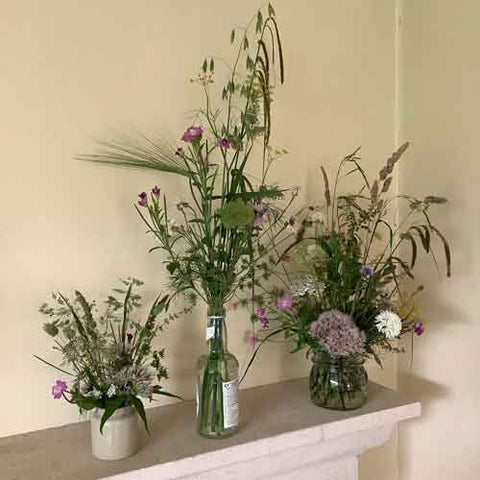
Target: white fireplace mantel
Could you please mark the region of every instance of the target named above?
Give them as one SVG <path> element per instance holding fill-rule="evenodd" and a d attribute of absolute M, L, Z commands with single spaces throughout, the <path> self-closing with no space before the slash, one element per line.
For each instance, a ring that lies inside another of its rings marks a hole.
<path fill-rule="evenodd" d="M 207 479 L 238 480 L 272 479 L 291 480 L 357 480 L 357 456 L 367 450 L 384 444 L 390 437 L 399 421 L 420 416 L 420 404 L 401 397 L 395 391 L 370 383 L 369 402 L 360 409 L 349 412 L 330 411 L 312 405 L 308 398 L 308 384 L 305 378 L 248 389 L 241 392 L 242 423 L 238 434 L 223 440 L 213 440 L 200 437 L 195 430 L 195 405 L 190 402 L 149 409 L 151 435 L 145 438 L 145 443 L 140 453 L 128 459 L 113 462 L 96 460 L 91 457 L 88 424 L 82 423 L 4 438 L 0 438 L 0 471 L 4 479 L 43 479 L 81 480 L 86 479 L 135 480 Z"/>

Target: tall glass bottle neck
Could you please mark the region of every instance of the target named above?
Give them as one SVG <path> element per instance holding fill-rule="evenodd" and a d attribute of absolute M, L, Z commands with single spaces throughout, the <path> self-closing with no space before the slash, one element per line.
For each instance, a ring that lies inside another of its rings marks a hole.
<path fill-rule="evenodd" d="M 207 344 L 210 352 L 214 352 L 219 353 L 227 351 L 227 340 L 225 320 L 225 316 L 218 316 L 210 315 L 207 319 L 207 332 L 206 334 Z"/>

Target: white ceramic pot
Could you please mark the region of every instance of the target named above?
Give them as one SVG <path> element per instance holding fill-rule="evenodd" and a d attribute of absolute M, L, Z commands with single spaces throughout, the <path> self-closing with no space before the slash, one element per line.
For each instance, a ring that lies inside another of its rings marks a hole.
<path fill-rule="evenodd" d="M 133 455 L 138 452 L 140 445 L 140 432 L 139 419 L 136 410 L 132 407 L 125 407 L 118 410 L 108 419 L 103 428 L 103 435 L 100 431 L 100 424 L 104 409 L 94 409 L 91 416 L 91 437 L 92 453 L 94 457 L 103 460 L 115 460 L 125 458 Z"/>

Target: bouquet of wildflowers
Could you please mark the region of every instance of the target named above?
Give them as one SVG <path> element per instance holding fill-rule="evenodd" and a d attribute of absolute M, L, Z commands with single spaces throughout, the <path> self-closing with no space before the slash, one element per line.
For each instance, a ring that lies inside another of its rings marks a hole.
<path fill-rule="evenodd" d="M 139 194 L 137 211 L 158 243 L 152 250 L 162 250 L 174 293 L 188 292 L 194 298 L 200 298 L 208 305 L 210 315 L 223 315 L 225 305 L 234 295 L 238 288 L 251 287 L 255 281 L 255 267 L 266 255 L 265 249 L 258 248 L 268 203 L 282 197 L 283 193 L 278 187 L 268 184 L 267 175 L 272 163 L 285 152 L 270 148 L 270 138 L 272 123 L 271 113 L 272 93 L 278 71 L 281 84 L 284 79 L 283 54 L 274 9 L 269 4 L 266 11 L 259 11 L 245 29 L 233 29 L 230 40 L 236 47 L 234 61 L 230 64 L 226 81 L 221 87 L 221 93 L 214 94 L 216 68 L 214 58 L 206 58 L 197 77 L 193 80 L 203 91 L 205 102 L 204 107 L 198 110 L 194 123 L 182 134 L 180 146 L 172 146 L 157 136 L 141 135 L 99 142 L 102 148 L 96 154 L 80 156 L 84 160 L 175 174 L 183 177 L 190 192 L 190 198 L 172 205 L 159 187 Z M 257 150 L 261 160 L 260 170 L 255 174 L 247 170 Z"/>
<path fill-rule="evenodd" d="M 277 327 L 267 337 L 283 332 L 287 338 L 295 340 L 296 350 L 305 349 L 315 357 L 319 355 L 373 357 L 379 364 L 381 351 L 398 351 L 394 341 L 409 331 L 421 336 L 425 327 L 418 320 L 413 299 L 424 288 L 418 285 L 410 294 L 402 287 L 404 279 L 410 279 L 409 286 L 414 280 L 414 269 L 420 249 L 431 256 L 437 265 L 437 257 L 434 252 L 434 238 L 439 240 L 446 262 L 446 274 L 450 276 L 451 253 L 446 239 L 430 219 L 430 209 L 445 203 L 446 199 L 435 196 L 427 196 L 422 199 L 404 195 L 388 196 L 395 166 L 409 145 L 405 143 L 392 155 L 376 177 L 370 182 L 361 166 L 358 150 L 341 160 L 332 189 L 326 171 L 322 168 L 325 187 L 325 203 L 320 206 L 310 206 L 299 221 L 305 233 L 283 250 L 277 263 L 282 270 L 282 283 L 265 291 L 258 299 L 263 321 L 274 320 Z M 359 177 L 361 186 L 355 194 L 340 194 L 341 181 L 354 175 Z M 397 203 L 405 202 L 404 217 L 399 219 L 391 217 L 397 213 Z"/>
<path fill-rule="evenodd" d="M 54 349 L 61 352 L 63 358 L 61 366 L 56 366 L 37 356 L 35 357 L 70 377 L 72 381 L 57 380 L 52 387 L 52 394 L 55 399 L 63 398 L 79 407 L 81 411 L 97 408 L 104 410 L 100 426 L 101 432 L 105 423 L 117 409 L 128 406 L 134 406 L 148 430 L 147 421 L 141 398 L 152 400 L 155 394 L 180 398 L 163 390 L 159 382 L 168 377 L 166 368 L 163 364 L 164 350 L 158 350 L 152 347 L 153 338 L 162 330 L 164 325 L 179 315 L 171 314 L 161 323 L 157 323 L 157 317 L 165 311 L 168 303 L 168 296 L 158 297 L 153 304 L 145 322 L 140 322 L 131 317 L 134 311 L 140 306 L 141 297 L 134 289 L 143 283 L 134 279 L 122 280 L 124 288 L 115 288 L 107 300 L 105 312 L 96 318 L 97 307 L 95 302 L 89 302 L 79 291 L 75 291 L 74 299 L 70 299 L 60 293 L 52 294 L 54 305 L 44 303 L 40 308 L 40 312 L 50 318 L 44 325 L 45 332 L 53 338 L 55 343 Z"/>

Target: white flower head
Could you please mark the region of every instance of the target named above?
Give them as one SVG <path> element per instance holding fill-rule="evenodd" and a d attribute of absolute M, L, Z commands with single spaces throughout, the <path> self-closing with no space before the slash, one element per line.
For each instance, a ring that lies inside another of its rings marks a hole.
<path fill-rule="evenodd" d="M 304 296 L 308 294 L 318 297 L 323 292 L 324 286 L 316 281 L 315 277 L 308 275 L 306 275 L 293 283 L 291 289 L 293 296 Z"/>
<path fill-rule="evenodd" d="M 379 313 L 375 318 L 376 322 L 375 323 L 377 328 L 379 332 L 384 334 L 387 339 L 392 339 L 397 337 L 400 335 L 402 328 L 402 322 L 399 316 L 395 313 L 389 310 L 386 310 Z"/>
<path fill-rule="evenodd" d="M 89 395 L 94 398 L 97 399 L 101 398 L 103 393 L 95 388 L 90 392 L 90 394 Z"/>
<path fill-rule="evenodd" d="M 312 213 L 310 218 L 313 223 L 319 224 L 323 224 L 325 219 L 324 214 L 319 210 L 317 210 Z"/>
<path fill-rule="evenodd" d="M 111 398 L 111 397 L 115 396 L 116 392 L 116 388 L 114 384 L 111 384 L 107 391 L 107 397 Z"/>

